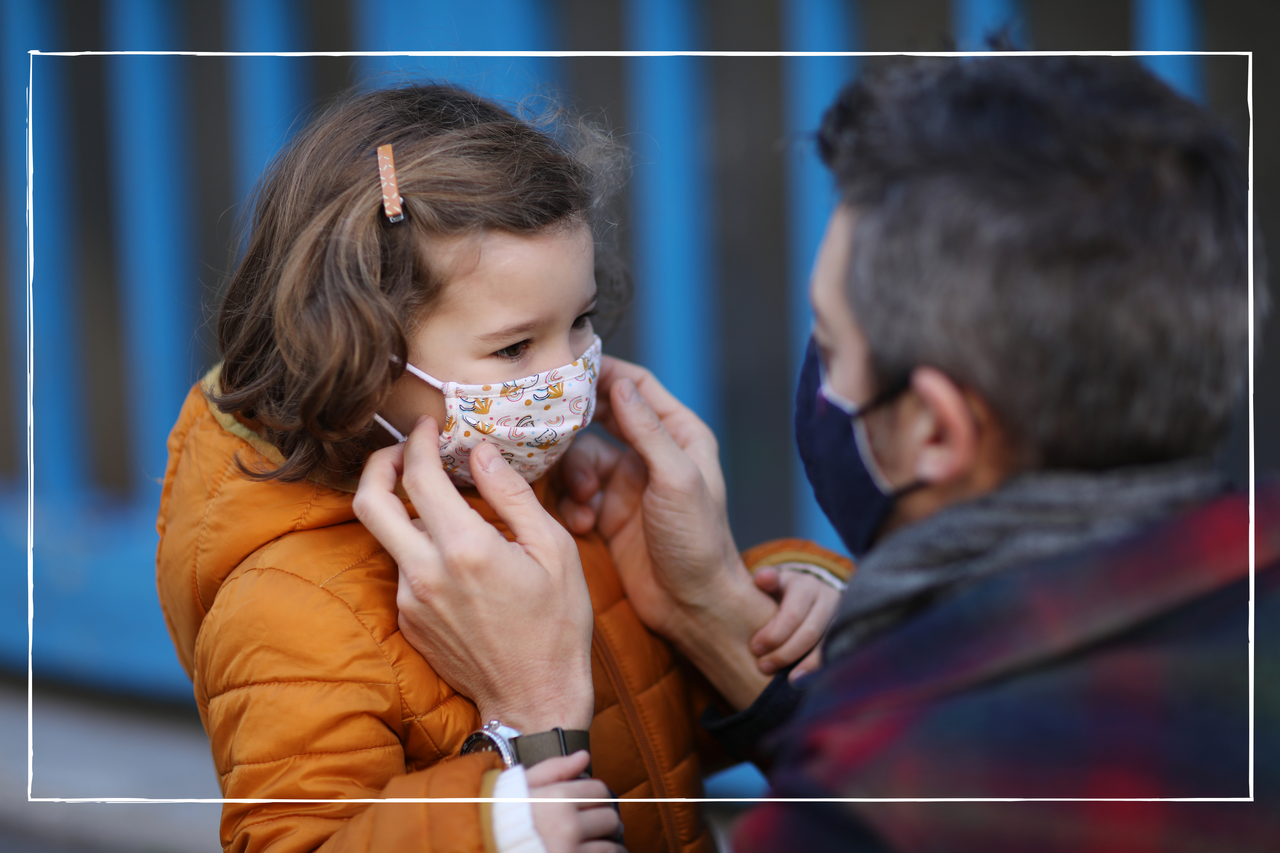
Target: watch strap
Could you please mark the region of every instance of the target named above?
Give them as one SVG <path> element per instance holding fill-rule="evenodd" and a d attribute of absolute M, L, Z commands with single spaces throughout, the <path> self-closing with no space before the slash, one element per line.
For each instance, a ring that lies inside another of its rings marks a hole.
<path fill-rule="evenodd" d="M 525 735 L 515 738 L 511 742 L 518 762 L 527 768 L 549 758 L 567 755 L 580 750 L 590 750 L 589 731 L 555 728 L 548 731 Z"/>

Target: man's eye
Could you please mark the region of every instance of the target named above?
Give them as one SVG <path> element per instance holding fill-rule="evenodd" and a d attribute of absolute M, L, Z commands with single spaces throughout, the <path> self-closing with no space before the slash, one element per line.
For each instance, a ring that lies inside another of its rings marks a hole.
<path fill-rule="evenodd" d="M 514 360 L 520 358 L 525 352 L 529 344 L 527 339 L 502 349 L 495 352 L 494 355 L 504 358 Z"/>

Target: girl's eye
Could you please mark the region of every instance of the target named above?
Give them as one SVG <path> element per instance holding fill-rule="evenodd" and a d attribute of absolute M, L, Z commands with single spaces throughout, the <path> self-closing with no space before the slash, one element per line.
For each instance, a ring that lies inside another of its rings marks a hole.
<path fill-rule="evenodd" d="M 503 358 L 511 360 L 516 360 L 523 356 L 529 345 L 529 340 L 524 340 L 495 352 L 494 355 Z"/>
<path fill-rule="evenodd" d="M 592 309 L 577 317 L 573 324 L 573 329 L 582 329 L 592 323 L 592 319 L 597 313 L 596 309 L 592 307 Z"/>

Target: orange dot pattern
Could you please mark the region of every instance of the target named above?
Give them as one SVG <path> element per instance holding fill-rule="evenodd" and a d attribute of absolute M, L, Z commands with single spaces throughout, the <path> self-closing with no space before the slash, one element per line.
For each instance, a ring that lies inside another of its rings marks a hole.
<path fill-rule="evenodd" d="M 394 223 L 404 220 L 402 205 L 402 199 L 398 191 L 398 185 L 391 143 L 377 147 L 377 159 L 384 211 L 389 221 Z"/>

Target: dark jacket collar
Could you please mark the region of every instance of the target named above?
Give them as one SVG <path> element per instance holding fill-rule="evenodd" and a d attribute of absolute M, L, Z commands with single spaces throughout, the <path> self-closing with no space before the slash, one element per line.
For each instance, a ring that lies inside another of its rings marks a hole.
<path fill-rule="evenodd" d="M 1113 637 L 1250 575 L 1250 504 L 1247 492 L 1231 492 L 1113 543 L 1082 549 L 982 578 L 932 607 L 919 612 L 841 659 L 831 660 L 809 686 L 805 717 L 820 716 L 830 708 L 847 715 L 855 707 L 866 709 L 916 701 L 1029 669 Z M 1252 522 L 1257 571 L 1274 571 L 1280 563 L 1280 479 L 1258 484 Z"/>

